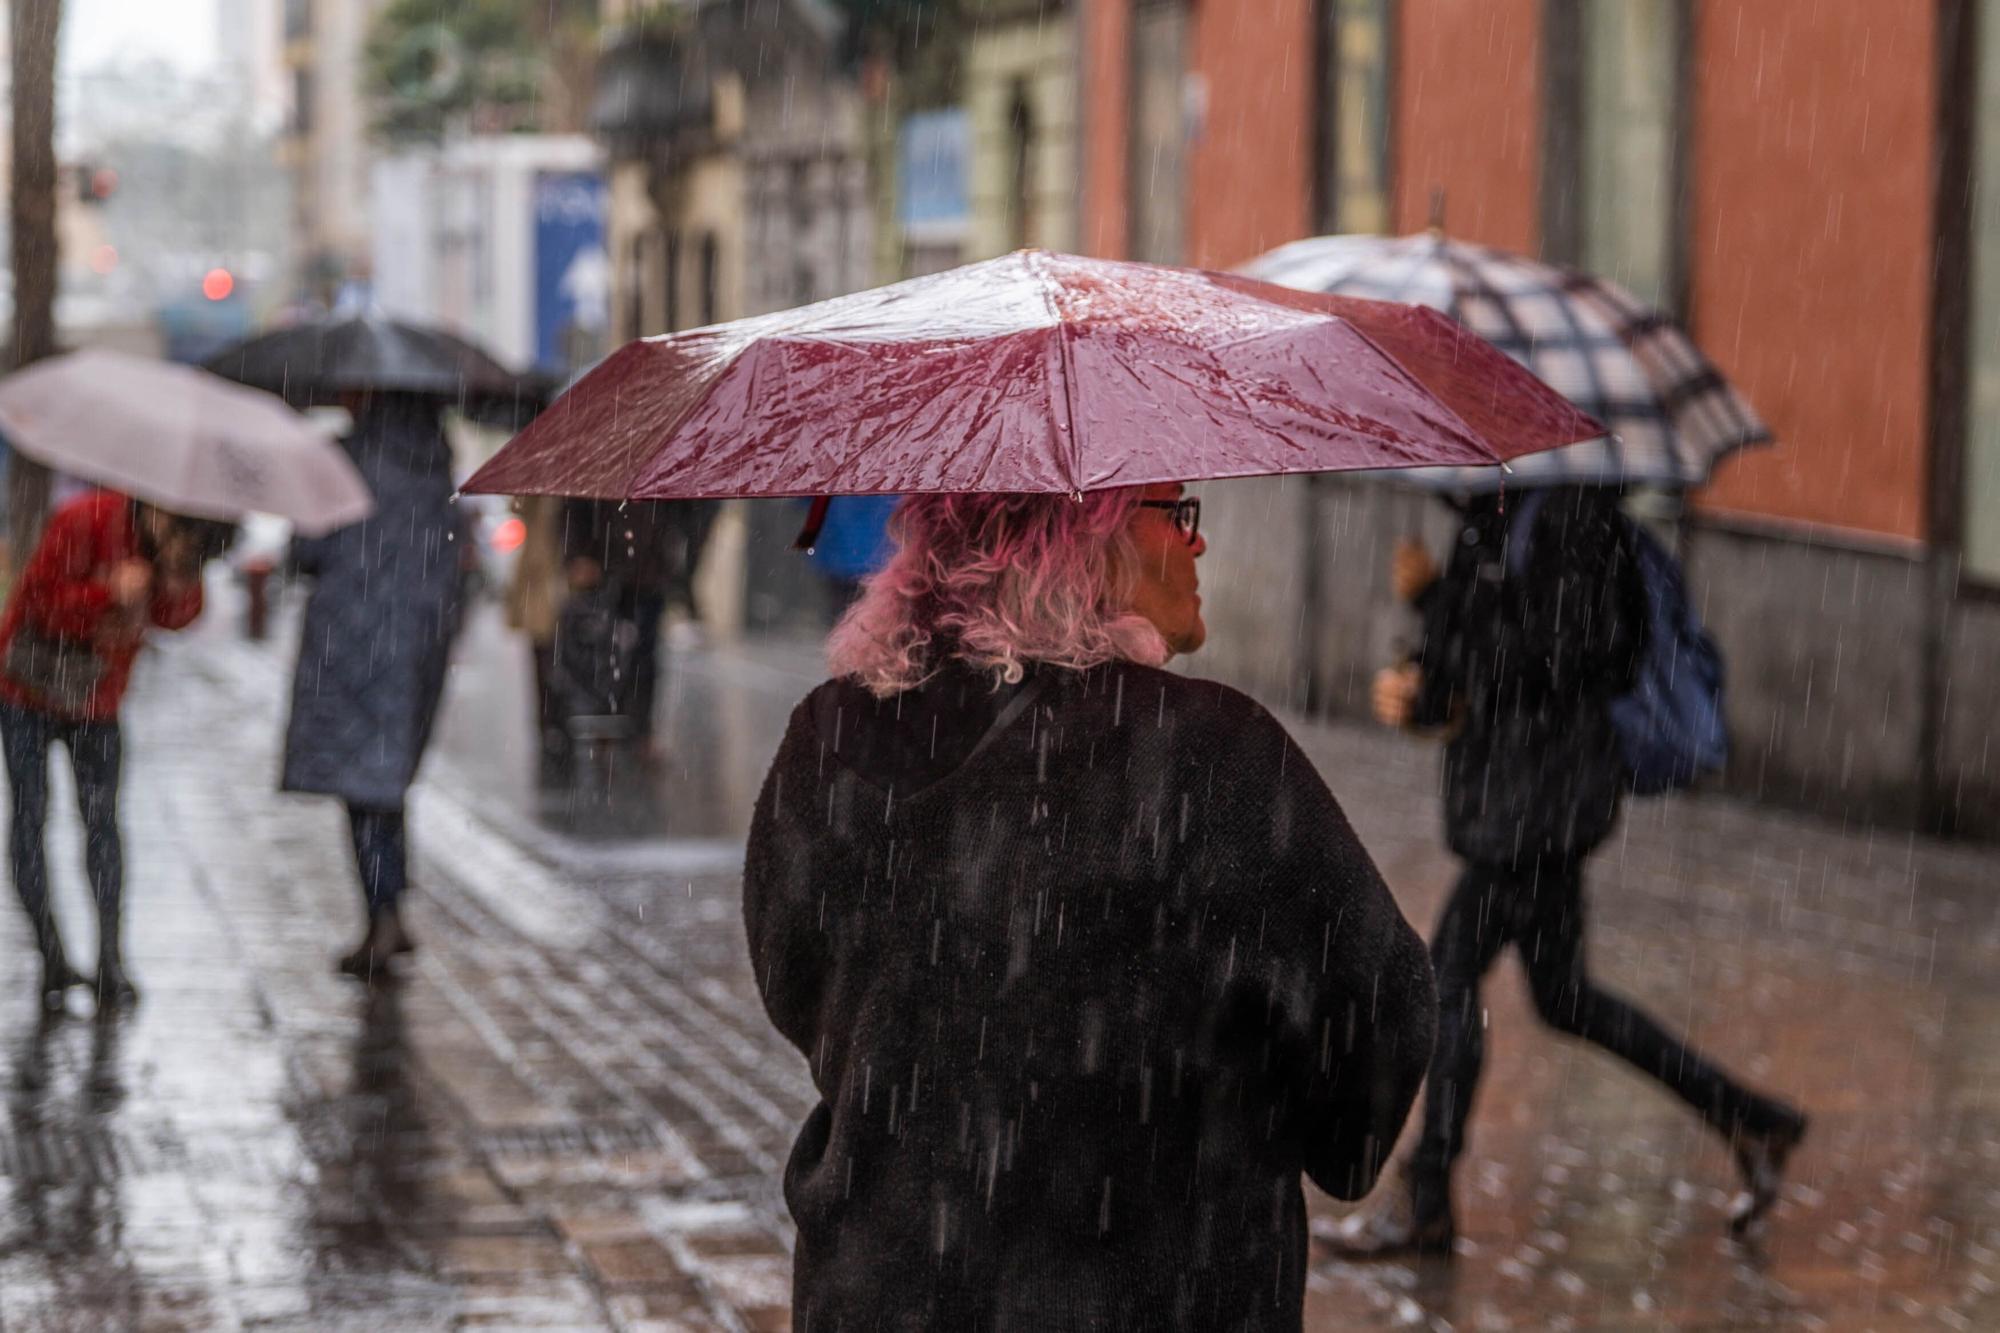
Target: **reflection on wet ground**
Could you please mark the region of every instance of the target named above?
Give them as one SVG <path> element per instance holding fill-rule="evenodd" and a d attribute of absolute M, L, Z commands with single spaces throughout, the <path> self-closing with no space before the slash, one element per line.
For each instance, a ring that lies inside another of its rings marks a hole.
<path fill-rule="evenodd" d="M 83 1004 L 53 1023 L 36 1020 L 27 934 L 13 911 L 0 912 L 0 1329 L 785 1328 L 789 1241 L 775 1179 L 810 1093 L 802 1063 L 770 1033 L 745 970 L 732 846 L 778 730 L 814 672 L 811 652 L 780 644 L 714 652 L 677 662 L 653 823 L 620 840 L 530 822 L 524 664 L 488 671 L 507 641 L 464 657 L 438 763 L 413 803 L 419 891 L 409 915 L 422 945 L 399 989 L 370 998 L 330 969 L 360 921 L 338 810 L 270 793 L 285 677 L 281 655 L 208 634 L 149 659 L 131 703 L 127 801 L 133 965 L 148 1002 L 128 1021 L 97 1025 Z M 1763 1243 L 1738 1247 L 1723 1234 L 1731 1165 L 1683 1110 L 1625 1069 L 1537 1029 L 1511 963 L 1490 984 L 1489 1070 L 1462 1179 L 1463 1251 L 1452 1265 L 1356 1267 L 1317 1257 L 1309 1290 L 1309 1328 L 2000 1328 L 2000 852 L 1932 845 L 1708 802 L 1636 806 L 1619 843 L 1595 865 L 1596 969 L 1750 1076 L 1800 1099 L 1817 1117 L 1791 1189 Z M 1302 737 L 1412 915 L 1426 926 L 1454 870 L 1435 845 L 1432 752 L 1368 730 L 1310 728 Z M 70 938 L 88 955 L 74 820 L 64 814 L 50 845 Z"/>

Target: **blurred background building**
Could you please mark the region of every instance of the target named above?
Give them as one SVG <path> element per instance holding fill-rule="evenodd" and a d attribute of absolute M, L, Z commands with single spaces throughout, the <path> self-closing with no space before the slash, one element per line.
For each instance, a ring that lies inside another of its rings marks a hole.
<path fill-rule="evenodd" d="M 1255 0 L 481 0 L 192 0 L 213 20 L 206 62 L 169 68 L 109 55 L 65 57 L 63 319 L 73 339 L 127 329 L 189 355 L 217 331 L 345 300 L 467 330 L 519 363 L 570 374 L 624 339 L 784 308 L 1029 245 L 1225 268 L 1303 235 L 1424 228 L 1605 273 L 1681 321 L 1770 422 L 1777 445 L 1737 457 L 1676 515 L 1702 609 L 1729 654 L 1738 790 L 1856 817 L 2000 833 L 2000 766 L 1988 753 L 2000 696 L 2000 363 L 2000 7 L 1991 0 Z M 1369 675 L 1410 632 L 1381 586 L 1393 538 L 1447 525 L 1436 503 L 1380 484 L 1323 477 L 1212 486 L 1208 571 L 1217 630 L 1202 667 L 1304 708 L 1358 713 Z M 810 577 L 785 549 L 797 516 L 780 504 L 738 508 L 717 535 L 730 619 L 755 627 L 805 623 Z"/>
<path fill-rule="evenodd" d="M 1604 272 L 1677 317 L 1765 415 L 1779 443 L 1734 459 L 1686 510 L 1683 535 L 1701 606 L 1728 654 L 1739 789 L 1853 816 L 1913 819 L 1932 827 L 2000 830 L 2000 774 L 1988 752 L 2000 699 L 2000 564 L 2000 87 L 2000 6 L 1951 0 L 1886 7 L 1859 0 L 1265 0 L 1254 24 L 1228 6 L 1184 0 L 1095 0 L 1082 8 L 1083 245 L 1094 252 L 1227 267 L 1288 239 L 1330 230 L 1414 231 L 1439 218 L 1451 235 Z M 1232 676 L 1322 709 L 1360 711 L 1368 677 L 1402 631 L 1380 585 L 1389 542 L 1436 507 L 1373 485 L 1326 479 L 1227 487 L 1227 506 L 1255 512 L 1259 549 L 1211 554 L 1236 594 L 1213 601 L 1216 616 L 1261 633 L 1216 635 Z"/>

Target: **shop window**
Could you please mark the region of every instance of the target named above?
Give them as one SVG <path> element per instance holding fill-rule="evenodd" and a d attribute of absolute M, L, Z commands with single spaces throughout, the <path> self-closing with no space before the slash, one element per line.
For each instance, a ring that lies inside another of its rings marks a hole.
<path fill-rule="evenodd" d="M 1971 256 L 1972 273 L 1969 360 L 1970 377 L 1963 498 L 1963 550 L 1966 572 L 1983 582 L 2000 583 L 2000 8 L 1988 6 L 1977 14 L 1978 69 L 1973 151 L 1975 155 Z"/>
<path fill-rule="evenodd" d="M 1544 256 L 1607 277 L 1668 314 L 1681 314 L 1679 243 L 1683 217 L 1679 161 L 1690 0 L 1621 0 L 1614 4 L 1588 4 L 1573 0 L 1547 0 L 1544 48 L 1548 65 L 1542 220 Z"/>
<path fill-rule="evenodd" d="M 1315 9 L 1318 70 L 1316 118 L 1316 177 L 1315 226 L 1322 233 L 1383 233 L 1391 228 L 1389 189 L 1393 0 L 1320 0 Z"/>
<path fill-rule="evenodd" d="M 1127 190 L 1129 245 L 1132 258 L 1163 263 L 1180 263 L 1185 251 L 1186 165 L 1191 115 L 1187 55 L 1189 16 L 1186 0 L 1139 0 L 1132 13 L 1131 112 Z"/>

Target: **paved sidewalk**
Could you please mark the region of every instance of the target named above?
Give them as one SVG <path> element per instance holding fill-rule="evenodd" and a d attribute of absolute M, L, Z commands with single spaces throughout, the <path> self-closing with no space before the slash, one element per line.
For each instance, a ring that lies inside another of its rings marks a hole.
<path fill-rule="evenodd" d="M 0 1328 L 786 1328 L 789 1239 L 775 1177 L 811 1095 L 802 1063 L 767 1029 L 745 966 L 732 847 L 721 835 L 600 844 L 526 827 L 468 748 L 448 743 L 413 806 L 421 891 L 411 910 L 423 946 L 406 985 L 371 1002 L 329 967 L 359 921 L 336 807 L 271 794 L 283 685 L 275 653 L 196 633 L 148 657 L 129 709 L 127 828 L 134 964 L 147 1003 L 126 1023 L 34 1022 L 25 932 L 14 911 L 0 912 Z M 1313 1268 L 1310 1328 L 2000 1328 L 2000 856 L 1704 802 L 1641 805 L 1595 871 L 1596 968 L 1750 1076 L 1805 1101 L 1817 1118 L 1793 1186 L 1762 1246 L 1737 1247 L 1722 1234 L 1732 1170 L 1688 1115 L 1626 1070 L 1535 1029 L 1511 963 L 1490 987 L 1489 1075 L 1465 1172 L 1463 1252 L 1453 1265 Z M 1371 730 L 1310 727 L 1301 736 L 1414 918 L 1426 927 L 1453 869 L 1435 845 L 1432 752 Z M 777 645 L 678 662 L 674 783 L 754 780 L 764 756 L 747 753 L 811 676 L 811 655 Z M 50 842 L 66 907 L 80 909 L 76 829 L 65 821 Z M 88 925 L 72 910 L 71 940 L 88 955 Z"/>

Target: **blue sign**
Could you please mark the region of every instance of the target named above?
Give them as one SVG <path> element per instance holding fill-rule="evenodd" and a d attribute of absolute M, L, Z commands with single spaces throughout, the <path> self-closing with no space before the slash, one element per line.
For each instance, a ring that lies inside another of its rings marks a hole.
<path fill-rule="evenodd" d="M 963 229 L 970 216 L 967 173 L 969 134 L 967 114 L 962 110 L 943 110 L 912 115 L 904 121 L 900 142 L 898 184 L 898 219 L 904 230 L 920 238 L 926 233 L 952 239 Z"/>
<path fill-rule="evenodd" d="M 553 371 L 572 369 L 601 354 L 601 344 L 610 324 L 611 266 L 606 247 L 607 190 L 601 177 L 591 172 L 538 172 L 534 189 L 535 357 L 538 368 Z"/>

